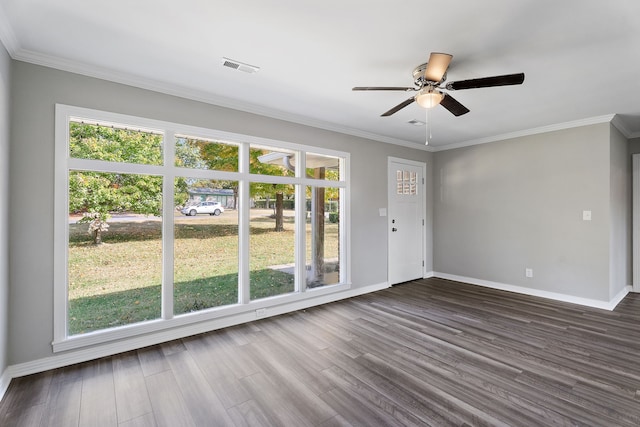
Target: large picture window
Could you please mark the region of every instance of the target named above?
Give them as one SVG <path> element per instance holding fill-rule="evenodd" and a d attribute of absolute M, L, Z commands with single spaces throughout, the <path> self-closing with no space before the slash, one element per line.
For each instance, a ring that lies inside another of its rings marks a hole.
<path fill-rule="evenodd" d="M 56 159 L 54 352 L 192 323 L 219 319 L 238 314 L 311 297 L 313 293 L 345 289 L 348 284 L 347 241 L 344 231 L 348 218 L 348 154 L 313 147 L 68 106 L 56 106 Z"/>

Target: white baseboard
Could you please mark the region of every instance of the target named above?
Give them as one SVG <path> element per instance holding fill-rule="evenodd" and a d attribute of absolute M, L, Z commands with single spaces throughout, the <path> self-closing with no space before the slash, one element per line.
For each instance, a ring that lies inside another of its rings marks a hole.
<path fill-rule="evenodd" d="M 9 369 L 5 369 L 5 370 L 0 377 L 0 402 L 1 402 L 9 386 L 10 382 L 12 378 L 9 372 Z"/>
<path fill-rule="evenodd" d="M 255 312 L 251 311 L 205 322 L 198 323 L 119 340 L 93 346 L 61 352 L 49 357 L 9 366 L 7 370 L 9 379 L 19 377 L 112 355 L 181 338 L 257 320 Z M 313 297 L 279 305 L 268 307 L 267 314 L 264 318 L 279 315 L 365 294 L 385 289 L 389 287 L 387 282 L 350 289 L 344 291 L 324 294 Z"/>
<path fill-rule="evenodd" d="M 444 273 L 434 272 L 434 277 L 446 279 L 496 289 L 555 300 L 565 302 L 596 308 L 612 311 L 617 305 L 627 294 L 632 287 L 627 286 L 617 295 L 609 301 L 604 301 L 579 297 L 570 295 L 518 286 L 468 277 L 461 276 Z"/>
<path fill-rule="evenodd" d="M 633 288 L 631 285 L 628 285 L 623 288 L 618 294 L 611 299 L 610 303 L 612 306 L 611 310 L 615 309 L 615 308 L 624 298 L 628 293 L 632 292 Z"/>
<path fill-rule="evenodd" d="M 425 272 L 424 277 L 425 279 L 435 277 L 435 275 L 434 271 L 430 271 L 426 273 Z"/>

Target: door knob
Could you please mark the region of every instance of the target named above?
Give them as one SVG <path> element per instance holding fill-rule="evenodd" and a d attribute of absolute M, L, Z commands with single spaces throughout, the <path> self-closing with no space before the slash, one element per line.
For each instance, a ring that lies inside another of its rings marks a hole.
<path fill-rule="evenodd" d="M 397 230 L 397 228 L 393 227 L 391 231 L 394 232 L 398 231 Z"/>

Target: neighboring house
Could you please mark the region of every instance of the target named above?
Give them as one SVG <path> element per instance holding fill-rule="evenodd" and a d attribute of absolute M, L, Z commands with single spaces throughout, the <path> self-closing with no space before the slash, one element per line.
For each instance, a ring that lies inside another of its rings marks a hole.
<path fill-rule="evenodd" d="M 220 202 L 225 209 L 229 209 L 234 208 L 234 190 L 232 189 L 199 188 L 189 188 L 188 190 L 189 198 L 187 203 L 191 202 L 206 201 L 213 201 Z"/>

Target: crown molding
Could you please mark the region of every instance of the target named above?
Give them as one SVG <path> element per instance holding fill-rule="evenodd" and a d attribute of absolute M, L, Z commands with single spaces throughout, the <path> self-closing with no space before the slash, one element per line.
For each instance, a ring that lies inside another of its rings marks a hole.
<path fill-rule="evenodd" d="M 613 126 L 617 129 L 628 139 L 640 138 L 640 131 L 633 132 L 629 130 L 629 129 L 625 124 L 623 120 L 620 115 L 615 115 L 611 122 Z"/>
<path fill-rule="evenodd" d="M 385 136 L 306 117 L 299 115 L 269 108 L 195 90 L 182 86 L 149 79 L 100 67 L 90 66 L 73 61 L 26 50 L 20 50 L 11 55 L 13 59 L 33 64 L 118 83 L 218 106 L 294 123 L 362 138 L 431 152 L 432 148 L 409 141 Z"/>
<path fill-rule="evenodd" d="M 436 147 L 434 151 L 442 151 L 466 147 L 517 138 L 556 131 L 574 128 L 603 123 L 610 122 L 614 119 L 615 115 L 607 115 L 584 119 L 550 125 L 519 131 L 482 138 L 455 143 L 440 147 Z"/>
<path fill-rule="evenodd" d="M 628 139 L 632 137 L 632 132 L 628 130 L 628 129 L 623 122 L 619 115 L 615 115 L 612 119 L 611 122 L 613 126 L 617 129 Z"/>
<path fill-rule="evenodd" d="M 628 139 L 640 137 L 640 132 L 630 132 L 619 117 L 613 114 L 561 123 L 454 143 L 441 146 L 429 146 L 360 130 L 265 107 L 180 86 L 150 79 L 101 67 L 91 66 L 74 61 L 17 48 L 18 44 L 9 26 L 2 23 L 4 16 L 0 8 L 0 40 L 4 43 L 13 59 L 29 63 L 148 90 L 195 101 L 289 122 L 361 138 L 429 152 L 437 152 L 483 144 L 595 124 L 610 122 Z"/>

